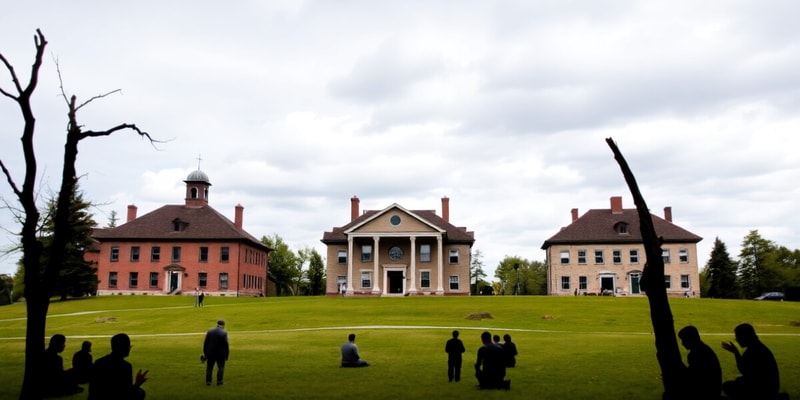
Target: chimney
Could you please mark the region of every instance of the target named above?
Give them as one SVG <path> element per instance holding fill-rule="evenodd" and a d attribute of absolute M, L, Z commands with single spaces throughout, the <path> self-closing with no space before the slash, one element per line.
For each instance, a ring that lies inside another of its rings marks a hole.
<path fill-rule="evenodd" d="M 351 199 L 351 221 L 355 220 L 359 215 L 359 205 L 360 201 L 357 196 L 354 195 Z"/>
<path fill-rule="evenodd" d="M 442 200 L 442 217 L 445 221 L 449 223 L 449 198 L 445 196 L 446 197 L 442 197 L 441 202 Z"/>
<path fill-rule="evenodd" d="M 127 218 L 126 222 L 130 222 L 135 219 L 136 219 L 137 215 L 137 207 L 134 205 L 128 205 L 127 214 Z"/>
<path fill-rule="evenodd" d="M 620 196 L 614 196 L 610 198 L 611 210 L 612 214 L 618 214 L 622 213 L 622 197 Z"/>
<path fill-rule="evenodd" d="M 243 225 L 243 207 L 240 203 L 235 206 L 235 214 L 234 223 L 236 228 L 241 229 L 242 229 Z"/>
<path fill-rule="evenodd" d="M 571 210 L 572 222 L 574 223 L 578 218 L 578 208 L 574 208 Z"/>
<path fill-rule="evenodd" d="M 672 211 L 671 206 L 666 206 L 668 207 L 664 207 L 664 216 L 665 220 L 671 223 L 672 221 Z"/>

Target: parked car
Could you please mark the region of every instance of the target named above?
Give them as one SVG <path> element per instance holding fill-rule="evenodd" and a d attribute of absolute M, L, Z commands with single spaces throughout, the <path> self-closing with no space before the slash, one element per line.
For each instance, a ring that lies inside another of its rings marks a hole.
<path fill-rule="evenodd" d="M 754 300 L 776 300 L 780 301 L 784 300 L 784 293 L 780 292 L 767 292 L 759 296 L 755 297 Z"/>

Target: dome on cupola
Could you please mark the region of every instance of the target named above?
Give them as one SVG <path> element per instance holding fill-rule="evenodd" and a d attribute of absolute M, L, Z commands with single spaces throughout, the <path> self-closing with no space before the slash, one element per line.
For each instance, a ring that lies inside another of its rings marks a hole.
<path fill-rule="evenodd" d="M 186 179 L 185 182 L 202 182 L 210 184 L 210 182 L 209 177 L 205 173 L 198 169 L 190 173 Z"/>

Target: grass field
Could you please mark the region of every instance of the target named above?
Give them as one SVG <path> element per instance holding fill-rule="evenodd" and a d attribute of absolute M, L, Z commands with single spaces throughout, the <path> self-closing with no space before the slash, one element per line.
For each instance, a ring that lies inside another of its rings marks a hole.
<path fill-rule="evenodd" d="M 149 399 L 472 399 L 660 399 L 662 390 L 646 298 L 582 297 L 521 297 L 285 298 L 206 298 L 205 308 L 192 308 L 192 297 L 142 296 L 112 296 L 51 303 L 46 336 L 58 333 L 67 335 L 67 348 L 63 354 L 67 366 L 83 340 L 92 340 L 95 360 L 110 351 L 109 337 L 122 331 L 132 336 L 133 350 L 128 360 L 137 368 L 149 369 L 150 380 L 143 385 Z M 800 399 L 800 303 L 674 298 L 671 303 L 677 329 L 692 323 L 721 359 L 724 380 L 738 375 L 732 355 L 721 349 L 720 341 L 733 339 L 732 328 L 742 322 L 750 322 L 775 354 L 780 368 L 782 390 Z M 516 367 L 506 373 L 512 382 L 510 391 L 478 391 L 472 370 L 481 331 L 511 335 L 519 350 Z M 25 304 L 0 307 L 0 398 L 18 398 L 23 372 L 24 358 Z M 232 353 L 226 369 L 225 387 L 204 386 L 204 366 L 199 360 L 205 331 L 221 318 L 227 321 Z M 447 383 L 445 343 L 453 329 L 459 329 L 466 348 L 461 383 Z M 339 369 L 339 347 L 351 332 L 356 333 L 361 356 L 372 364 L 368 369 Z M 472 313 L 491 313 L 492 319 L 474 320 L 465 318 Z M 68 399 L 86 399 L 85 392 Z"/>

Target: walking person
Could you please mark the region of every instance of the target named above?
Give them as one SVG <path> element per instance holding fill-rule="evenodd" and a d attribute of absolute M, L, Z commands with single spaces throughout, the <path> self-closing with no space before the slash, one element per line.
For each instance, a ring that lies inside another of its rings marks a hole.
<path fill-rule="evenodd" d="M 208 330 L 204 340 L 203 353 L 206 359 L 206 385 L 209 386 L 212 384 L 212 375 L 215 363 L 217 366 L 216 382 L 218 386 L 223 385 L 224 369 L 229 356 L 229 345 L 227 332 L 225 330 L 225 320 L 218 320 L 217 326 Z"/>
<path fill-rule="evenodd" d="M 448 355 L 448 374 L 449 382 L 455 381 L 459 382 L 461 377 L 462 355 L 465 351 L 465 348 L 462 341 L 458 338 L 459 334 L 459 330 L 454 330 L 452 333 L 452 338 L 446 342 L 445 351 Z"/>
<path fill-rule="evenodd" d="M 196 287 L 193 294 L 194 302 L 194 307 L 198 307 L 200 306 L 199 297 L 199 289 L 197 288 Z"/>
<path fill-rule="evenodd" d="M 204 291 L 201 290 L 199 294 L 198 299 L 199 300 L 198 305 L 199 307 L 203 307 L 203 303 L 205 296 Z"/>

